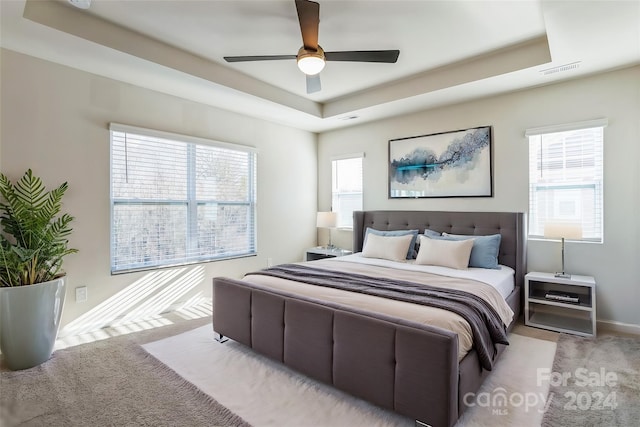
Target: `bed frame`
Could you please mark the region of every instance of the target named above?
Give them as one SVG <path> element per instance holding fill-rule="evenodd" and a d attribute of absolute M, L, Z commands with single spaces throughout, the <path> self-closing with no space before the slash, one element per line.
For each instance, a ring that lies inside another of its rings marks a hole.
<path fill-rule="evenodd" d="M 304 374 L 380 406 L 415 419 L 418 424 L 437 427 L 454 425 L 466 407 L 464 400 L 465 394 L 476 392 L 489 372 L 482 369 L 476 351 L 472 349 L 458 364 L 458 341 L 455 333 L 438 328 L 369 312 L 355 310 L 331 303 L 272 290 L 248 282 L 225 278 L 213 278 L 213 324 L 216 335 L 229 337 Z M 516 287 L 507 300 L 515 313 L 511 328 L 520 314 L 524 276 L 526 272 L 526 222 L 524 213 L 406 211 L 368 211 L 354 213 L 353 251 L 361 251 L 366 227 L 382 230 L 419 229 L 422 233 L 425 228 L 456 234 L 486 235 L 500 233 L 502 237 L 499 262 L 514 268 Z M 498 345 L 498 358 L 505 346 Z"/>

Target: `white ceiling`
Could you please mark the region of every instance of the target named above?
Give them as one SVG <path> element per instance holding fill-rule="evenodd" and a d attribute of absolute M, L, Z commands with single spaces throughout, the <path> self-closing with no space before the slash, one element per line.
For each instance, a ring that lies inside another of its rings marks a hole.
<path fill-rule="evenodd" d="M 143 0 L 139 1 L 93 0 L 88 11 L 75 8 L 65 1 L 5 0 L 0 2 L 2 47 L 129 83 L 230 110 L 316 132 L 323 131 L 471 99 L 536 86 L 640 63 L 640 0 L 622 1 L 354 1 L 320 0 L 319 42 L 326 51 L 400 49 L 397 64 L 329 62 L 321 74 L 322 92 L 306 95 L 305 79 L 293 60 L 252 62 L 227 64 L 222 56 L 248 55 L 295 54 L 302 43 L 294 1 Z M 577 64 L 561 72 L 543 72 L 567 64 Z"/>

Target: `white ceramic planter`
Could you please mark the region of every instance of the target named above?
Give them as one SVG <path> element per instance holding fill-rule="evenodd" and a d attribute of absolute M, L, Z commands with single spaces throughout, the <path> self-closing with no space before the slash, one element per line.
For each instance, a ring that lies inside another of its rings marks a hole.
<path fill-rule="evenodd" d="M 0 288 L 0 350 L 4 359 L 4 363 L 9 369 L 14 370 L 26 369 L 39 365 L 50 358 L 58 333 L 65 296 L 65 281 L 63 277 L 52 281 L 26 286 Z"/>

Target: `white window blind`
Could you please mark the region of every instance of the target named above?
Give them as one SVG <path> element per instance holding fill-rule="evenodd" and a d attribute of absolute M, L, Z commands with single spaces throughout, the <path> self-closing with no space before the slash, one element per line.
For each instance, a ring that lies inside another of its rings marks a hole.
<path fill-rule="evenodd" d="M 252 255 L 256 254 L 256 152 L 250 148 L 122 125 L 112 124 L 110 128 L 111 138 L 111 272 L 115 273 Z"/>
<path fill-rule="evenodd" d="M 543 238 L 545 224 L 561 222 L 581 225 L 583 241 L 603 242 L 603 131 L 606 121 L 584 122 L 591 127 L 584 128 L 568 125 L 557 127 L 528 130 L 526 134 L 529 138 L 529 237 Z M 562 128 L 571 130 L 554 131 Z"/>
<path fill-rule="evenodd" d="M 332 210 L 337 213 L 337 228 L 353 228 L 353 211 L 363 210 L 363 160 L 364 154 L 355 154 L 338 158 L 332 159 Z"/>

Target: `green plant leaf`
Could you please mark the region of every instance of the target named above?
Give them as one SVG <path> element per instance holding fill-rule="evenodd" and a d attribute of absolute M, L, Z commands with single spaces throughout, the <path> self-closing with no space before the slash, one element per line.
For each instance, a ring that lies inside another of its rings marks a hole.
<path fill-rule="evenodd" d="M 78 251 L 68 248 L 68 236 L 73 232 L 70 225 L 74 218 L 66 213 L 59 215 L 62 207 L 62 199 L 68 187 L 66 182 L 51 191 L 47 191 L 41 179 L 33 175 L 31 168 L 14 184 L 4 174 L 0 174 L 0 225 L 3 233 L 0 237 L 0 286 L 17 286 L 43 282 L 60 276 L 63 258 Z"/>

